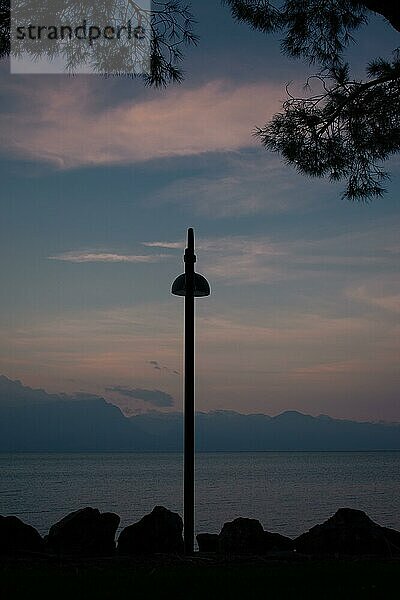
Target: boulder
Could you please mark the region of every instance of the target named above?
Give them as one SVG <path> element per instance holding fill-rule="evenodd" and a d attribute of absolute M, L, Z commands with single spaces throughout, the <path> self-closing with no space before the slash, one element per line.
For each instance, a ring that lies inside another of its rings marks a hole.
<path fill-rule="evenodd" d="M 200 552 L 204 552 L 208 553 L 213 552 L 217 552 L 219 544 L 219 535 L 217 534 L 201 533 L 196 536 L 197 541 Z"/>
<path fill-rule="evenodd" d="M 396 530 L 386 527 L 382 527 L 383 534 L 390 545 L 390 550 L 391 554 L 396 555 L 400 555 L 400 532 Z"/>
<path fill-rule="evenodd" d="M 323 523 L 314 527 L 294 540 L 294 545 L 297 551 L 305 554 L 328 555 L 370 555 L 391 556 L 399 552 L 400 544 L 400 533 L 380 526 L 371 520 L 363 511 L 347 508 L 341 508 L 331 517 Z"/>
<path fill-rule="evenodd" d="M 5 555 L 24 553 L 31 553 L 42 552 L 44 549 L 44 543 L 42 538 L 35 528 L 25 523 L 15 516 L 0 516 L 0 554 Z"/>
<path fill-rule="evenodd" d="M 58 554 L 101 555 L 110 555 L 114 553 L 115 549 L 115 534 L 120 522 L 120 517 L 113 513 L 102 513 L 97 509 L 88 507 L 70 513 L 50 528 L 48 536 L 45 538 L 48 549 Z"/>
<path fill-rule="evenodd" d="M 230 522 L 225 523 L 219 535 L 219 551 L 226 554 L 260 554 L 264 552 L 264 530 L 259 520 L 239 517 Z"/>
<path fill-rule="evenodd" d="M 144 516 L 140 521 L 125 528 L 121 533 L 118 540 L 118 552 L 123 555 L 140 554 L 167 553 L 183 553 L 183 539 L 182 535 L 183 527 L 183 522 L 181 517 L 176 513 L 172 512 L 161 506 L 156 506 L 150 514 Z"/>

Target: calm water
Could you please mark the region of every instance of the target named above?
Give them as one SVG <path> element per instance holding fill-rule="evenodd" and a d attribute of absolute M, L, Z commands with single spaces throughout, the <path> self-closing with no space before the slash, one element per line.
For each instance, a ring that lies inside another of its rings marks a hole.
<path fill-rule="evenodd" d="M 197 459 L 197 531 L 218 532 L 225 521 L 241 516 L 258 518 L 267 529 L 295 537 L 313 525 L 324 520 L 342 506 L 362 509 L 380 524 L 400 529 L 400 452 L 368 453 L 269 453 L 228 453 L 198 454 Z M 33 525 L 43 534 L 47 533 L 49 526 L 70 511 L 89 505 L 105 511 L 114 511 L 120 515 L 122 527 L 134 522 L 159 503 L 182 514 L 182 456 L 177 454 L 0 454 L 0 515 L 14 514 Z"/>

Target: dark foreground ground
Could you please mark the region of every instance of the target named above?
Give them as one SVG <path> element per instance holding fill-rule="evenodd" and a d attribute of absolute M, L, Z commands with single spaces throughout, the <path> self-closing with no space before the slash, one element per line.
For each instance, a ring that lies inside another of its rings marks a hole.
<path fill-rule="evenodd" d="M 119 559 L 89 560 L 82 561 L 70 560 L 26 559 L 0 560 L 0 596 L 1 600 L 26 599 L 111 600 L 172 598 L 190 600 L 216 600 L 220 598 L 248 600 L 265 598 L 266 600 L 299 599 L 337 600 L 370 599 L 388 600 L 400 597 L 400 560 L 356 559 L 343 560 L 287 559 L 281 557 L 276 559 L 218 559 L 204 555 L 188 558 L 158 557 L 146 560 Z"/>

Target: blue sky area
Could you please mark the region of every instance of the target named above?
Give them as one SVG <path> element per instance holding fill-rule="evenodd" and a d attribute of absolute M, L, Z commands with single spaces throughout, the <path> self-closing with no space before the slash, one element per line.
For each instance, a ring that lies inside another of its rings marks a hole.
<path fill-rule="evenodd" d="M 392 175 L 385 198 L 367 205 L 350 203 L 341 199 L 342 186 L 304 178 L 260 147 L 251 132 L 279 110 L 288 81 L 300 87 L 312 69 L 281 55 L 278 36 L 268 37 L 233 22 L 227 9 L 210 0 L 192 3 L 201 39 L 198 47 L 187 51 L 185 83 L 162 91 L 144 88 L 140 82 L 122 78 L 10 75 L 7 61 L 0 66 L 1 104 L 1 217 L 0 372 L 27 385 L 55 392 L 88 392 L 105 396 L 131 414 L 152 408 L 143 398 L 133 398 L 122 390 L 159 390 L 173 397 L 173 405 L 162 410 L 181 410 L 183 301 L 170 295 L 171 282 L 181 271 L 186 227 L 196 227 L 199 269 L 211 281 L 212 297 L 198 301 L 197 352 L 197 406 L 199 410 L 226 409 L 274 414 L 287 409 L 361 420 L 400 420 L 399 399 L 399 207 L 400 171 L 398 158 L 389 165 Z M 397 35 L 379 19 L 372 19 L 348 54 L 355 71 L 359 74 L 372 57 L 387 56 L 398 43 Z"/>

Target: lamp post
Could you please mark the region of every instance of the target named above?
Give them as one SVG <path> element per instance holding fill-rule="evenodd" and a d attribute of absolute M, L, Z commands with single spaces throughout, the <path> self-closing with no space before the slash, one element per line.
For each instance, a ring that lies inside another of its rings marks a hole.
<path fill-rule="evenodd" d="M 188 229 L 187 247 L 184 255 L 185 273 L 177 277 L 172 286 L 172 294 L 185 297 L 185 349 L 184 372 L 184 548 L 185 554 L 192 554 L 194 549 L 194 524 L 195 490 L 194 486 L 195 474 L 194 469 L 195 447 L 195 409 L 194 405 L 195 395 L 195 343 L 194 334 L 195 316 L 194 312 L 195 302 L 195 297 L 204 297 L 210 295 L 210 287 L 206 279 L 201 275 L 195 272 L 194 267 L 196 260 L 196 256 L 194 252 L 194 233 L 193 228 Z"/>

